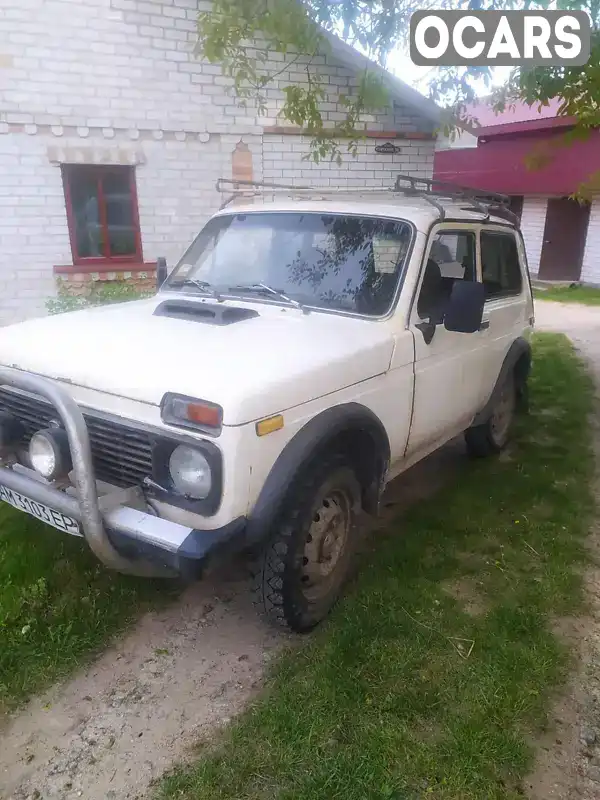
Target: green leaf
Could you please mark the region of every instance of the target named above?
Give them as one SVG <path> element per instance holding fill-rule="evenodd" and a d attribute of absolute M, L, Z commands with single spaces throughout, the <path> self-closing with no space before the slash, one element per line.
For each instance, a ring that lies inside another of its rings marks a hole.
<path fill-rule="evenodd" d="M 414 0 L 379 0 L 375 4 L 362 0 L 303 0 L 214 0 L 210 10 L 199 13 L 197 54 L 222 66 L 224 74 L 231 77 L 237 95 L 255 103 L 261 114 L 266 114 L 269 107 L 263 92 L 271 85 L 281 89 L 285 101 L 278 113 L 281 118 L 305 129 L 313 139 L 312 147 L 318 160 L 326 156 L 336 160 L 340 152 L 339 138 L 360 139 L 364 118 L 390 104 L 378 65 L 385 66 L 388 56 L 396 50 L 407 50 L 410 15 L 424 6 Z M 513 70 L 506 86 L 494 92 L 494 106 L 499 113 L 520 101 L 543 107 L 556 97 L 562 98 L 559 114 L 575 118 L 577 131 L 586 131 L 600 124 L 600 0 L 557 0 L 557 8 L 588 11 L 593 25 L 592 48 L 588 63 L 580 67 L 549 66 Z M 326 85 L 313 59 L 327 50 L 328 44 L 323 35 L 324 30 L 340 35 L 374 61 L 375 65 L 360 74 L 356 90 L 339 96 L 338 103 L 346 109 L 346 117 L 338 127 L 336 140 L 325 127 L 320 105 L 327 96 Z M 442 128 L 446 135 L 454 135 L 457 126 L 474 124 L 465 110 L 479 95 L 482 87 L 491 87 L 491 73 L 488 67 L 443 67 L 432 72 L 428 86 L 430 97 L 448 110 Z M 438 0 L 438 8 L 500 10 L 549 7 L 547 0 Z M 290 74 L 289 66 L 293 74 L 302 73 L 302 82 L 279 86 Z M 268 60 L 269 53 L 283 54 L 288 61 L 274 63 Z"/>

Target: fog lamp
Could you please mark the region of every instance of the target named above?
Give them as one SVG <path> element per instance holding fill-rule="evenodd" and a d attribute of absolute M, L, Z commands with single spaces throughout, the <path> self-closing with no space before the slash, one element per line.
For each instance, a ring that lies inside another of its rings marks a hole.
<path fill-rule="evenodd" d="M 36 432 L 31 439 L 29 446 L 29 458 L 31 466 L 41 475 L 48 480 L 52 480 L 66 476 L 72 470 L 72 463 L 67 433 L 62 428 L 52 428 Z"/>

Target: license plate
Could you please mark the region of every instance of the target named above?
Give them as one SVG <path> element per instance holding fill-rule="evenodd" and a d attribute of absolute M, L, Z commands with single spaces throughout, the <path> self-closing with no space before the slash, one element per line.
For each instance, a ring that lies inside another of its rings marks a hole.
<path fill-rule="evenodd" d="M 23 511 L 63 532 L 76 536 L 83 536 L 79 522 L 72 518 L 43 504 L 24 496 L 19 493 L 4 486 L 0 485 L 0 499 L 17 509 Z"/>

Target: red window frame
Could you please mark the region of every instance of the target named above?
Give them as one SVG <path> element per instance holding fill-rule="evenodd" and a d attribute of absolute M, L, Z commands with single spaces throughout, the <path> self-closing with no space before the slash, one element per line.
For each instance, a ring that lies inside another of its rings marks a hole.
<path fill-rule="evenodd" d="M 139 218 L 137 192 L 134 167 L 117 165 L 73 165 L 62 165 L 62 174 L 67 217 L 73 264 L 81 267 L 83 272 L 87 268 L 91 271 L 100 266 L 113 266 L 116 270 L 120 264 L 143 264 L 143 258 Z M 84 173 L 94 178 L 97 182 L 100 219 L 106 244 L 107 255 L 103 256 L 83 257 L 79 255 L 77 248 L 76 222 L 71 193 L 71 178 L 76 172 L 79 176 Z M 123 174 L 124 170 L 128 173 L 132 215 L 135 237 L 135 253 L 111 257 L 103 187 L 103 179 L 106 175 L 117 172 Z"/>

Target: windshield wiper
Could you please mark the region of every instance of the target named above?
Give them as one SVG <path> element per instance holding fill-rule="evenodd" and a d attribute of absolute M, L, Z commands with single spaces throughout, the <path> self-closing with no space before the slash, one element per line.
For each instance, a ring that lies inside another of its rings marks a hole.
<path fill-rule="evenodd" d="M 172 286 L 177 287 L 190 285 L 199 289 L 204 293 L 210 295 L 220 303 L 222 300 L 221 296 L 215 287 L 207 281 L 191 278 L 187 278 L 179 283 Z"/>
<path fill-rule="evenodd" d="M 295 307 L 301 309 L 305 314 L 309 313 L 308 308 L 298 301 L 291 298 L 283 292 L 272 287 L 264 283 L 260 282 L 259 283 L 246 285 L 237 285 L 229 287 L 228 291 L 233 292 L 241 292 L 261 294 L 276 297 L 284 301 L 289 303 Z"/>

